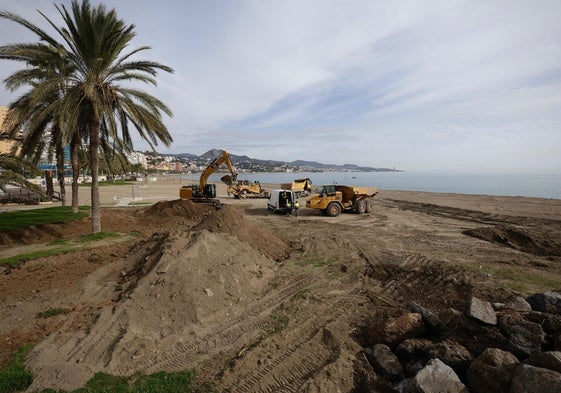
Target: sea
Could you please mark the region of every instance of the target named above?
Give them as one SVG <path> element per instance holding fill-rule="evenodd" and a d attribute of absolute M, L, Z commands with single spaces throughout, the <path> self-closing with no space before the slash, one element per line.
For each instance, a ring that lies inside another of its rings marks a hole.
<path fill-rule="evenodd" d="M 561 174 L 511 173 L 436 173 L 407 171 L 405 172 L 299 172 L 295 173 L 285 172 L 243 173 L 239 175 L 237 179 L 245 179 L 262 183 L 277 184 L 289 182 L 295 179 L 310 178 L 315 186 L 333 183 L 356 186 L 374 186 L 382 190 L 424 191 L 429 192 L 491 195 L 498 196 L 517 196 L 561 199 Z M 215 173 L 209 178 L 209 182 L 219 182 L 224 173 Z M 194 174 L 187 177 L 193 181 L 198 181 L 198 176 Z"/>

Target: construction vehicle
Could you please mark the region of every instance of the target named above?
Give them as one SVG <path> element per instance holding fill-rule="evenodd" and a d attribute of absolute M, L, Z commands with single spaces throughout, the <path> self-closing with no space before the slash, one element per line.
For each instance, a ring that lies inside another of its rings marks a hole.
<path fill-rule="evenodd" d="M 292 205 L 293 206 L 296 199 L 295 193 L 291 190 L 283 189 L 275 189 L 271 191 L 271 193 L 267 205 L 268 209 L 276 213 L 288 214 L 291 210 Z"/>
<path fill-rule="evenodd" d="M 215 172 L 221 165 L 225 163 L 230 171 L 231 175 L 226 175 L 221 178 L 223 182 L 229 185 L 237 181 L 237 177 L 238 175 L 233 165 L 227 152 L 222 149 L 220 155 L 211 162 L 203 171 L 200 176 L 199 183 L 184 186 L 180 188 L 180 198 L 190 200 L 199 203 L 208 203 L 213 204 L 218 207 L 222 204 L 216 199 L 216 188 L 215 184 L 207 184 L 207 181 L 211 174 Z"/>
<path fill-rule="evenodd" d="M 237 180 L 237 182 L 229 184 L 227 190 L 228 195 L 232 194 L 236 198 L 269 198 L 270 194 L 268 191 L 262 188 L 260 182 L 258 181 L 251 182 L 247 180 Z"/>
<path fill-rule="evenodd" d="M 301 196 L 307 196 L 312 190 L 312 183 L 311 179 L 307 178 L 297 179 L 290 183 L 282 183 L 279 188 L 283 189 L 292 190 L 295 194 L 298 199 Z"/>
<path fill-rule="evenodd" d="M 320 210 L 325 214 L 332 217 L 336 217 L 342 212 L 354 212 L 358 214 L 368 213 L 374 210 L 374 202 L 372 198 L 378 193 L 378 189 L 374 187 L 358 187 L 332 184 L 321 186 L 317 195 L 312 196 L 306 203 L 306 207 Z"/>

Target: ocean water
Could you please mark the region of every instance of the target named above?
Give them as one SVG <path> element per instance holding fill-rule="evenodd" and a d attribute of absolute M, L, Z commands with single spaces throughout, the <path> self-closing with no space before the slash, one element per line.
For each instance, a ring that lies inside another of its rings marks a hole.
<path fill-rule="evenodd" d="M 278 184 L 288 182 L 300 178 L 310 178 L 315 186 L 334 183 L 357 186 L 375 186 L 382 190 L 425 191 L 430 192 L 448 193 L 479 194 L 502 196 L 519 196 L 561 199 L 561 174 L 501 174 L 497 173 L 473 174 L 466 174 L 406 172 L 320 172 L 276 173 L 241 173 L 238 178 L 265 183 Z M 224 173 L 216 174 L 210 176 L 209 182 L 219 182 Z M 191 179 L 198 180 L 198 176 L 192 175 Z"/>

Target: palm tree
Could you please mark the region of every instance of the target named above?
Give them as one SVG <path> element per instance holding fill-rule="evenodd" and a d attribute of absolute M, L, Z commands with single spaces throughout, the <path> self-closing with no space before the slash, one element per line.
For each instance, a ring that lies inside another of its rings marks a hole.
<path fill-rule="evenodd" d="M 13 154 L 4 153 L 0 153 L 0 190 L 4 191 L 6 190 L 6 186 L 11 185 L 24 187 L 36 191 L 40 191 L 39 187 L 32 183 L 28 182 L 22 172 L 22 168 L 26 168 L 30 170 L 32 168 L 28 163 L 24 162 L 17 156 Z"/>
<path fill-rule="evenodd" d="M 63 39 L 61 44 L 33 24 L 14 14 L 2 12 L 0 16 L 18 23 L 37 34 L 40 39 L 58 48 L 64 48 L 72 72 L 67 78 L 59 112 L 61 122 L 69 130 L 86 129 L 89 140 L 90 163 L 92 170 L 91 205 L 92 233 L 101 232 L 101 217 L 98 180 L 99 154 L 101 135 L 108 140 L 118 141 L 125 146 L 132 146 L 132 140 L 129 128 L 129 122 L 134 126 L 142 138 L 153 147 L 160 141 L 168 147 L 173 140 L 162 120 L 162 112 L 171 117 L 170 109 L 161 101 L 141 90 L 125 87 L 119 84 L 126 81 L 156 84 L 155 77 L 158 70 L 173 72 L 171 68 L 155 62 L 131 59 L 150 47 L 141 47 L 124 54 L 134 36 L 134 25 L 127 25 L 117 17 L 115 10 L 107 11 L 103 4 L 93 8 L 89 1 L 84 0 L 80 5 L 77 0 L 71 2 L 71 12 L 63 5 L 57 8 L 65 23 L 65 27 L 58 27 L 42 13 L 42 15 Z"/>
<path fill-rule="evenodd" d="M 63 152 L 65 143 L 64 126 L 58 122 L 59 100 L 64 89 L 65 76 L 69 73 L 65 55 L 58 48 L 51 45 L 39 44 L 22 44 L 0 47 L 0 58 L 25 61 L 28 67 L 9 76 L 5 81 L 7 88 L 14 90 L 23 85 L 28 85 L 32 87 L 28 92 L 11 104 L 8 116 L 8 131 L 12 136 L 21 130 L 25 131 L 19 155 L 23 157 L 31 157 L 33 163 L 37 163 L 43 153 L 47 152 L 49 157 L 56 156 L 58 174 L 64 174 L 64 159 Z M 59 176 L 62 204 L 66 205 L 64 177 Z"/>

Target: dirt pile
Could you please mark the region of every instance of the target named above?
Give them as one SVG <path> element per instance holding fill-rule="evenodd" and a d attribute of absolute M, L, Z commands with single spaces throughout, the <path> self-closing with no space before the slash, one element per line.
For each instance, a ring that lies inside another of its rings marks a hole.
<path fill-rule="evenodd" d="M 536 230 L 518 228 L 511 226 L 497 225 L 490 227 L 480 227 L 473 229 L 462 231 L 463 234 L 493 243 L 503 245 L 527 253 L 540 256 L 561 256 L 561 244 L 553 237 Z"/>
<path fill-rule="evenodd" d="M 211 232 L 227 233 L 235 236 L 243 242 L 249 244 L 270 258 L 280 262 L 289 257 L 289 249 L 282 239 L 265 228 L 252 223 L 247 220 L 240 211 L 230 205 L 225 207 L 213 213 L 205 220 L 193 227 L 193 230 L 207 230 Z"/>
<path fill-rule="evenodd" d="M 140 211 L 138 216 L 145 219 L 150 218 L 162 219 L 177 218 L 186 218 L 194 222 L 199 222 L 211 212 L 216 209 L 213 206 L 205 204 L 191 202 L 187 200 L 177 199 L 179 200 L 164 201 L 160 201 L 153 205 Z"/>
<path fill-rule="evenodd" d="M 36 376 L 32 388 L 54 387 L 67 390 L 81 387 L 95 372 L 103 371 L 116 375 L 131 375 L 137 372 L 172 368 L 165 354 L 172 348 L 177 348 L 185 339 L 203 336 L 209 327 L 239 317 L 249 304 L 260 299 L 279 266 L 268 254 L 279 258 L 286 255 L 287 249 L 282 240 L 250 223 L 233 208 L 227 207 L 219 211 L 211 211 L 180 202 L 169 204 L 166 209 L 148 209 L 147 213 L 159 215 L 163 211 L 174 212 L 191 210 L 192 216 L 209 214 L 191 230 L 177 229 L 157 232 L 134 247 L 122 263 L 128 266 L 113 285 L 116 303 L 100 307 L 86 333 L 60 333 L 51 335 L 33 350 L 29 364 Z M 91 297 L 91 290 L 84 288 L 82 302 Z M 275 245 L 275 250 L 267 252 L 266 244 Z M 96 287 L 95 283 L 88 282 L 88 288 Z"/>

